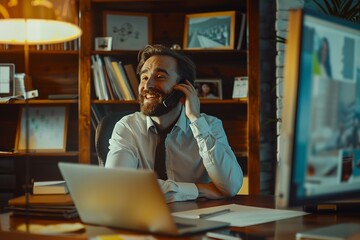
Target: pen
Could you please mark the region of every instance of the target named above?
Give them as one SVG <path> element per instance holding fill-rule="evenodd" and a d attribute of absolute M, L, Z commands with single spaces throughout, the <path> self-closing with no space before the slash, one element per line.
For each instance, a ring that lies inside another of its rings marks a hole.
<path fill-rule="evenodd" d="M 230 209 L 224 209 L 222 210 L 221 210 L 213 212 L 201 214 L 199 214 L 199 218 L 207 218 L 216 216 L 224 214 L 230 212 Z"/>

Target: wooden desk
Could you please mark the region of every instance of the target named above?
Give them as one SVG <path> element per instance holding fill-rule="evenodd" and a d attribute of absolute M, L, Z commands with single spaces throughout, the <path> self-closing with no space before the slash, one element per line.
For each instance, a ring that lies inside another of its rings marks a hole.
<path fill-rule="evenodd" d="M 233 227 L 230 229 L 250 234 L 265 236 L 267 239 L 286 240 L 295 239 L 296 232 L 312 229 L 339 223 L 352 222 L 360 223 L 360 212 L 330 214 L 313 214 L 256 225 L 245 227 Z M 132 232 L 97 226 L 87 225 L 85 231 L 68 235 L 50 236 L 44 235 L 22 234 L 21 235 L 13 230 L 20 224 L 24 223 L 24 219 L 9 216 L 9 214 L 2 214 L 0 219 L 1 225 L 0 239 L 13 240 L 17 239 L 28 240 L 58 240 L 81 239 L 87 239 L 92 236 L 108 233 L 114 234 L 119 233 L 134 233 Z M 181 211 L 227 204 L 234 203 L 244 205 L 270 208 L 274 207 L 274 196 L 254 196 L 240 195 L 233 198 L 221 200 L 203 200 L 183 202 L 178 202 L 169 204 L 171 211 Z M 60 223 L 61 221 L 50 220 L 32 219 L 29 223 L 45 224 L 56 223 Z M 204 233 L 184 237 L 183 239 L 203 239 Z M 153 235 L 158 239 L 180 239 L 161 236 Z M 77 219 L 66 222 L 75 222 L 80 220 Z"/>

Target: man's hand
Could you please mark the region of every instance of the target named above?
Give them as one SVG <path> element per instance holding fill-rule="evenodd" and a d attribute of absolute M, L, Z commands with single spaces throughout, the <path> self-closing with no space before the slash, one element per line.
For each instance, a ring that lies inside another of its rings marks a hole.
<path fill-rule="evenodd" d="M 174 86 L 174 89 L 183 92 L 185 95 L 185 102 L 182 103 L 185 105 L 185 111 L 186 115 L 191 122 L 193 122 L 197 120 L 200 116 L 200 101 L 195 88 L 194 87 L 187 79 L 185 83 Z"/>
<path fill-rule="evenodd" d="M 199 197 L 204 197 L 210 199 L 220 199 L 225 197 L 216 187 L 213 183 L 204 184 L 200 183 L 196 183 L 196 185 L 198 189 L 199 193 Z"/>

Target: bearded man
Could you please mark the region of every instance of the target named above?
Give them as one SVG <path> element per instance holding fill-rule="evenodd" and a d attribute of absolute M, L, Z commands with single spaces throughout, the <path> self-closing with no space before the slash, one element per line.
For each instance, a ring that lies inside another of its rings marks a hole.
<path fill-rule="evenodd" d="M 123 117 L 115 126 L 109 144 L 109 151 L 105 165 L 108 168 L 123 167 L 137 169 L 150 169 L 157 173 L 159 183 L 165 196 L 166 202 L 193 200 L 200 197 L 211 199 L 217 199 L 236 195 L 240 189 L 243 179 L 243 174 L 234 153 L 229 145 L 221 120 L 215 117 L 200 112 L 200 101 L 193 85 L 196 75 L 196 67 L 192 60 L 179 52 L 160 45 L 148 45 L 139 52 L 139 62 L 137 68 L 137 73 L 140 77 L 139 94 L 140 111 Z M 169 102 L 165 101 L 168 97 L 172 98 Z"/>

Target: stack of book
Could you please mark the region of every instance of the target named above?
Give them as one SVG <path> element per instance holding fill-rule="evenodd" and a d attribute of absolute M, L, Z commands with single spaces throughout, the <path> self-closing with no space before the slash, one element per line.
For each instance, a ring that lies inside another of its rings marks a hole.
<path fill-rule="evenodd" d="M 7 210 L 11 211 L 13 215 L 18 216 L 24 216 L 54 218 L 59 218 L 68 219 L 78 217 L 78 213 L 66 186 L 66 183 L 63 181 L 46 181 L 42 182 L 34 182 L 33 189 L 33 194 L 25 195 L 11 199 L 8 202 Z"/>
<path fill-rule="evenodd" d="M 44 194 L 40 195 L 26 195 L 15 198 L 9 200 L 7 210 L 11 211 L 14 216 L 28 216 L 35 217 L 54 218 L 69 219 L 73 218 L 78 217 L 78 213 L 74 204 L 69 194 Z"/>
<path fill-rule="evenodd" d="M 132 64 L 124 64 L 119 60 L 113 57 L 107 56 L 102 57 L 97 54 L 91 56 L 92 62 L 92 66 L 93 80 L 95 92 L 96 97 L 100 100 L 133 100 L 137 99 L 138 95 L 138 89 L 139 81 L 136 75 L 135 70 Z"/>

